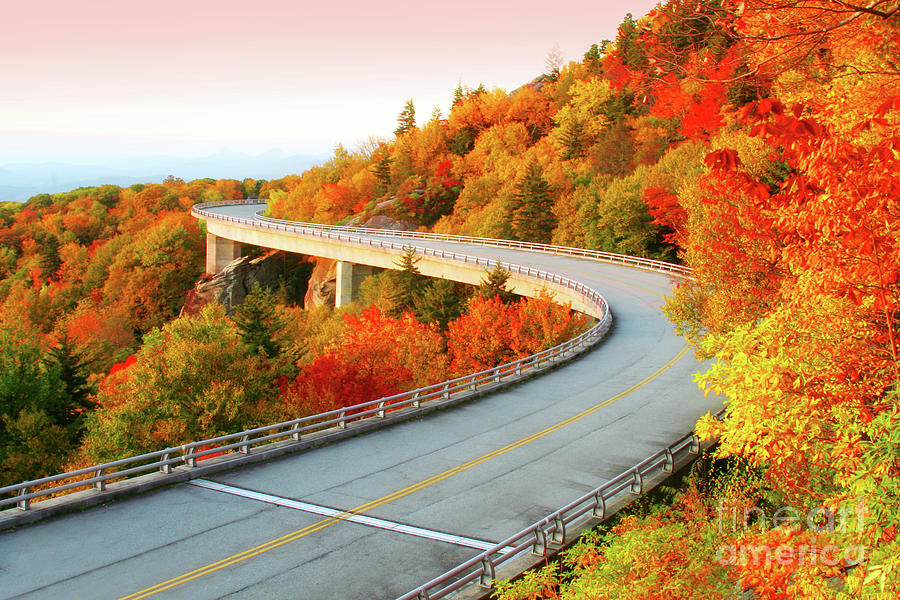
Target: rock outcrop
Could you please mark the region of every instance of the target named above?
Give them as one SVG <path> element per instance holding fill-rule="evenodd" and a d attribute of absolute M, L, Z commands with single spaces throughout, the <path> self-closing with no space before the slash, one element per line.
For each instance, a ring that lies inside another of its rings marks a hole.
<path fill-rule="evenodd" d="M 384 214 L 377 214 L 362 222 L 360 214 L 351 218 L 345 224 L 348 226 L 403 231 L 415 230 L 417 227 L 414 223 L 393 218 Z M 382 213 L 390 211 L 393 200 L 383 201 L 375 206 L 375 212 Z"/>
<path fill-rule="evenodd" d="M 311 277 L 310 277 L 304 302 L 304 308 L 325 305 L 334 306 L 335 302 L 336 278 L 336 269 L 337 261 L 329 259 L 310 256 L 309 260 L 315 264 Z M 362 223 L 358 217 L 349 220 L 346 225 L 351 226 L 400 231 L 416 230 L 415 224 L 399 220 L 383 215 L 374 215 Z"/>
<path fill-rule="evenodd" d="M 272 252 L 264 256 L 256 258 L 245 256 L 238 258 L 225 267 L 221 272 L 212 277 L 206 276 L 197 282 L 193 289 L 189 291 L 180 314 L 195 315 L 206 304 L 216 302 L 225 306 L 227 312 L 231 314 L 235 306 L 240 305 L 256 283 L 265 288 L 272 289 L 276 288 L 284 275 L 287 263 L 294 265 L 304 260 L 302 256 L 279 252 Z"/>
<path fill-rule="evenodd" d="M 306 293 L 304 300 L 304 308 L 310 308 L 316 306 L 328 305 L 333 307 L 335 303 L 336 281 L 337 277 L 336 272 L 337 261 L 331 259 L 315 257 L 310 259 L 315 265 L 309 280 Z"/>

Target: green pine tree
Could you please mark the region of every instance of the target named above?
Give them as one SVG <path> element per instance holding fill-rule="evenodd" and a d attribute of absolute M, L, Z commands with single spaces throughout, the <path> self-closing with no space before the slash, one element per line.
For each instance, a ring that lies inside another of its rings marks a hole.
<path fill-rule="evenodd" d="M 391 165 L 393 161 L 389 151 L 384 145 L 379 151 L 379 155 L 375 167 L 374 172 L 377 182 L 374 192 L 375 197 L 379 198 L 385 195 L 389 190 L 391 183 Z"/>
<path fill-rule="evenodd" d="M 515 294 L 506 288 L 510 275 L 508 271 L 497 265 L 494 269 L 487 271 L 485 276 L 481 281 L 475 295 L 489 300 L 498 295 L 503 303 L 511 303 L 515 298 Z"/>
<path fill-rule="evenodd" d="M 563 149 L 562 156 L 563 160 L 569 160 L 579 158 L 584 155 L 585 145 L 585 134 L 583 124 L 579 121 L 574 121 L 567 124 L 561 133 L 559 140 L 563 145 Z"/>
<path fill-rule="evenodd" d="M 88 368 L 87 362 L 78 356 L 67 335 L 63 334 L 58 338 L 56 345 L 50 348 L 44 360 L 46 368 L 55 372 L 59 385 L 54 403 L 41 407 L 55 424 L 66 427 L 72 436 L 83 430 L 83 420 L 87 410 L 95 406 L 90 397 L 94 391 L 87 378 Z"/>
<path fill-rule="evenodd" d="M 465 93 L 461 83 L 458 84 L 454 91 L 451 109 L 462 103 L 465 98 Z"/>
<path fill-rule="evenodd" d="M 392 316 L 399 317 L 405 312 L 417 313 L 417 303 L 421 302 L 420 298 L 428 285 L 428 278 L 421 275 L 416 265 L 420 259 L 416 254 L 413 247 L 407 246 L 399 260 L 395 263 L 400 269 L 389 272 L 394 288 L 391 298 L 393 308 L 391 312 Z"/>
<path fill-rule="evenodd" d="M 398 117 L 398 127 L 394 132 L 396 136 L 400 137 L 415 128 L 415 110 L 412 99 L 409 99 Z"/>
<path fill-rule="evenodd" d="M 254 355 L 260 355 L 270 358 L 278 357 L 282 350 L 282 341 L 278 334 L 284 326 L 286 321 L 278 314 L 275 294 L 270 290 L 263 288 L 256 281 L 251 291 L 240 305 L 236 307 L 234 315 L 232 319 L 238 330 L 238 334 Z"/>
<path fill-rule="evenodd" d="M 589 73 L 596 75 L 602 74 L 603 70 L 602 65 L 602 59 L 603 53 L 598 45 L 599 44 L 593 44 L 583 57 L 583 63 L 586 67 Z"/>
<path fill-rule="evenodd" d="M 556 221 L 552 211 L 553 203 L 550 186 L 543 177 L 542 168 L 536 161 L 532 160 L 529 164 L 525 173 L 516 184 L 516 190 L 513 196 L 512 225 L 513 234 L 518 240 L 549 243 Z"/>
<path fill-rule="evenodd" d="M 441 329 L 445 329 L 449 322 L 459 317 L 463 313 L 468 295 L 468 286 L 447 279 L 435 279 L 425 289 L 416 306 L 416 312 L 420 320 L 426 323 L 437 323 Z"/>

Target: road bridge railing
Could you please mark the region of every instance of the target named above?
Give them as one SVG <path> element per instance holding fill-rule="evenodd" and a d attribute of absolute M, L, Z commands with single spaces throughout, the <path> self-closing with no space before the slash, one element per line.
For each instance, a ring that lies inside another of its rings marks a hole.
<path fill-rule="evenodd" d="M 195 468 L 199 461 L 226 453 L 250 454 L 253 450 L 275 442 L 303 442 L 306 436 L 332 428 L 346 429 L 351 423 L 367 419 L 383 419 L 389 411 L 421 408 L 431 402 L 478 391 L 487 386 L 500 384 L 511 379 L 535 374 L 568 360 L 604 337 L 611 321 L 604 319 L 579 335 L 549 349 L 481 371 L 389 396 L 295 419 L 185 444 L 0 488 L 0 506 L 15 504 L 19 509 L 30 510 L 32 500 L 72 490 L 90 487 L 102 491 L 109 481 L 154 472 L 171 473 L 174 467 Z"/>
<path fill-rule="evenodd" d="M 455 242 L 483 246 L 519 249 L 558 255 L 570 256 L 629 266 L 686 277 L 691 276 L 691 269 L 685 266 L 658 260 L 609 252 L 565 246 L 515 240 L 408 231 L 296 222 L 265 216 L 263 209 L 255 212 L 255 219 L 258 224 L 269 223 L 272 229 L 310 234 L 310 230 L 330 231 L 345 235 L 353 233 L 362 235 Z M 212 218 L 228 222 L 247 223 L 248 219 L 218 214 L 207 210 L 219 206 L 249 205 L 260 204 L 260 200 L 250 199 L 201 203 L 192 207 L 192 214 L 199 218 Z"/>
<path fill-rule="evenodd" d="M 669 475 L 698 456 L 702 448 L 702 444 L 696 433 L 692 431 L 613 478 L 594 488 L 535 523 L 499 542 L 494 546 L 402 596 L 395 600 L 436 600 L 447 597 L 473 584 L 485 589 L 493 588 L 498 568 L 526 554 L 536 557 L 548 557 L 574 538 L 570 533 L 578 533 L 583 527 L 567 529 L 567 525 L 592 519 L 601 522 L 613 514 L 613 502 L 620 507 L 650 489 L 649 480 Z M 726 411 L 722 410 L 714 416 L 721 419 Z"/>

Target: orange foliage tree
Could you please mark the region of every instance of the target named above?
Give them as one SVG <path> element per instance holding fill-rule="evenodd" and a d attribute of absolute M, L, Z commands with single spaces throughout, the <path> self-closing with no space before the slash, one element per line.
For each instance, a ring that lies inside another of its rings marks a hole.
<path fill-rule="evenodd" d="M 444 343 L 440 332 L 433 326 L 421 323 L 408 313 L 397 319 L 386 316 L 375 307 L 369 307 L 361 316 L 345 315 L 347 328 L 342 338 L 303 368 L 294 379 L 281 383 L 281 401 L 287 415 L 320 412 L 367 401 L 442 380 L 447 372 L 447 360 L 443 350 Z"/>

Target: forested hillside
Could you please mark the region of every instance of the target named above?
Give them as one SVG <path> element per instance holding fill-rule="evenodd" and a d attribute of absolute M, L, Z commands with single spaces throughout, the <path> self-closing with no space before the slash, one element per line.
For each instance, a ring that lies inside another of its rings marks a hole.
<path fill-rule="evenodd" d="M 3 206 L 0 255 L 0 486 L 67 470 L 375 399 L 526 356 L 571 338 L 587 326 L 587 320 L 546 297 L 523 300 L 505 291 L 506 272 L 486 273 L 483 286 L 475 287 L 420 276 L 413 253 L 403 257 L 401 270 L 372 276 L 362 287 L 362 301 L 340 310 L 295 304 L 304 283 L 289 275 L 270 289 L 256 287 L 232 312 L 214 302 L 194 311 L 181 311 L 189 291 L 204 273 L 205 232 L 188 210 L 196 202 L 245 198 L 266 190 L 266 182 L 225 180 L 182 181 L 172 178 L 161 184 L 90 188 L 31 198 L 26 204 Z"/>

